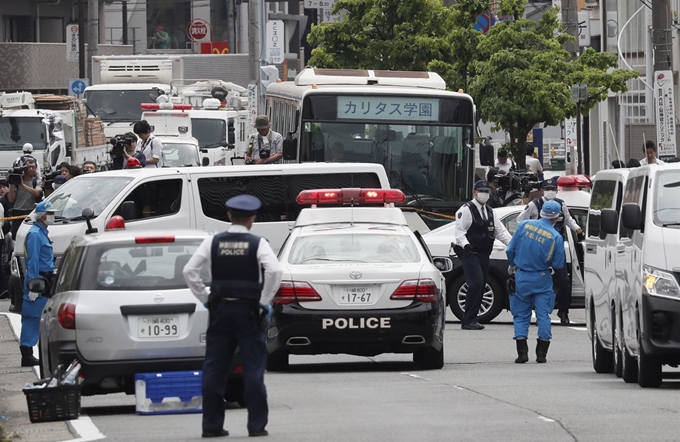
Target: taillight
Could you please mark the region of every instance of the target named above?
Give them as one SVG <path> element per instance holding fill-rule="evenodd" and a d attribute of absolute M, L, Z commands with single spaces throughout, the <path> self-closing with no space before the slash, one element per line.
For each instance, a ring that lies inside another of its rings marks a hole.
<path fill-rule="evenodd" d="M 74 304 L 64 303 L 59 306 L 57 317 L 61 328 L 75 330 L 75 310 L 76 306 Z"/>
<path fill-rule="evenodd" d="M 135 244 L 144 244 L 165 243 L 173 243 L 175 240 L 175 236 L 160 236 L 156 237 L 135 237 Z"/>
<path fill-rule="evenodd" d="M 273 304 L 288 304 L 294 302 L 300 302 L 321 301 L 321 297 L 311 285 L 305 282 L 293 281 L 282 281 L 280 286 L 273 300 Z"/>
<path fill-rule="evenodd" d="M 433 280 L 428 279 L 406 280 L 399 286 L 391 296 L 390 299 L 395 300 L 415 300 L 423 302 L 436 302 L 438 299 L 438 290 Z"/>

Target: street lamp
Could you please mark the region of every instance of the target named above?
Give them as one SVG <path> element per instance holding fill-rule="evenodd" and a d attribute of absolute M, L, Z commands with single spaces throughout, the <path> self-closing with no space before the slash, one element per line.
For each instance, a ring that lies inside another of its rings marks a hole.
<path fill-rule="evenodd" d="M 575 172 L 579 174 L 583 173 L 583 167 L 582 169 L 583 159 L 581 121 L 581 103 L 587 102 L 587 85 L 578 83 L 571 87 L 572 100 L 576 105 L 576 133 L 578 160 Z"/>

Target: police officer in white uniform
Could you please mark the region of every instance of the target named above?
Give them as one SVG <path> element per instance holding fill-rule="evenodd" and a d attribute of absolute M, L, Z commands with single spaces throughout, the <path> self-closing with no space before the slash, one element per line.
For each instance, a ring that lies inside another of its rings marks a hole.
<path fill-rule="evenodd" d="M 188 286 L 192 292 L 210 311 L 210 316 L 206 339 L 206 352 L 203 370 L 203 402 L 202 437 L 213 437 L 228 436 L 228 431 L 224 430 L 225 407 L 224 398 L 229 368 L 236 348 L 240 348 L 243 369 L 244 393 L 248 411 L 247 429 L 251 437 L 269 435 L 265 428 L 268 422 L 267 396 L 264 378 L 267 356 L 264 331 L 260 325 L 260 309 L 264 311 L 268 320 L 273 310 L 270 304 L 281 282 L 282 271 L 277 258 L 266 239 L 254 235 L 249 232 L 261 203 L 259 199 L 251 195 L 240 195 L 227 200 L 228 215 L 232 225 L 227 231 L 204 240 L 184 268 L 183 273 Z M 212 280 L 210 289 L 206 288 L 201 278 L 201 270 L 206 267 L 211 270 Z"/>
<path fill-rule="evenodd" d="M 506 245 L 511 241 L 512 237 L 495 213 L 486 203 L 489 199 L 491 189 L 488 181 L 477 181 L 474 186 L 474 199 L 464 204 L 457 212 L 455 224 L 455 241 L 454 250 L 460 259 L 464 270 L 465 278 L 468 288 L 465 304 L 465 313 L 462 321 L 462 329 L 469 330 L 481 330 L 485 327 L 478 323 L 478 313 L 481 306 L 482 298 L 489 266 L 489 259 L 495 239 L 498 239 Z"/>

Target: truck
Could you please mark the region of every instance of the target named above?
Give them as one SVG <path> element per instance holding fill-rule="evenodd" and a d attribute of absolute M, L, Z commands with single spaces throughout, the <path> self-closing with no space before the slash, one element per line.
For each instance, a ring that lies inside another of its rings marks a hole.
<path fill-rule="evenodd" d="M 84 94 L 90 115 L 100 118 L 105 124 L 105 135 L 110 138 L 131 131 L 135 122 L 141 119 L 140 104 L 145 103 L 155 103 L 157 96 L 170 93 L 171 83 L 181 79 L 197 80 L 207 78 L 231 82 L 246 87 L 249 81 L 248 60 L 248 54 L 177 54 L 171 55 L 96 56 L 92 58 L 92 85 L 85 89 Z"/>
<path fill-rule="evenodd" d="M 241 164 L 247 148 L 247 90 L 232 83 L 216 80 L 206 80 L 184 85 L 182 81 L 174 82 L 171 87 L 172 95 L 159 96 L 155 104 L 144 103 L 140 106 L 143 110 L 142 117 L 151 125 L 154 135 L 160 137 L 187 136 L 196 138 L 199 144 L 203 165 L 226 165 Z"/>
<path fill-rule="evenodd" d="M 48 172 L 62 162 L 79 165 L 86 161 L 93 161 L 101 169 L 107 169 L 110 159 L 101 121 L 95 118 L 87 118 L 83 101 L 72 97 L 57 95 L 35 95 L 29 92 L 16 93 L 0 93 L 0 169 L 7 170 L 11 168 L 15 160 L 23 154 L 22 148 L 25 143 L 30 143 L 34 146 L 32 155 L 40 161 L 43 172 Z"/>

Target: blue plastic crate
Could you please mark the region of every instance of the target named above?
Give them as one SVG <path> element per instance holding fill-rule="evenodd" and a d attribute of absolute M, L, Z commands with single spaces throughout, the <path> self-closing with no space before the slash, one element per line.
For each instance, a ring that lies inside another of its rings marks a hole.
<path fill-rule="evenodd" d="M 183 371 L 181 372 L 139 373 L 135 375 L 136 413 L 141 414 L 165 414 L 188 413 L 202 413 L 202 371 Z"/>

